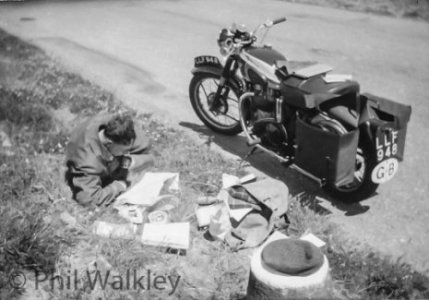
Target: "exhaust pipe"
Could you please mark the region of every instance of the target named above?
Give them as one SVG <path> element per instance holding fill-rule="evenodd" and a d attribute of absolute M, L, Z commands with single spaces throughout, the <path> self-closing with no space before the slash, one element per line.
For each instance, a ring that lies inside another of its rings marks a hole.
<path fill-rule="evenodd" d="M 254 93 L 252 92 L 245 92 L 239 99 L 238 105 L 239 107 L 239 114 L 240 124 L 244 132 L 247 139 L 247 142 L 248 146 L 253 146 L 257 145 L 261 143 L 261 140 L 258 138 L 253 138 L 249 132 L 245 123 L 244 115 L 243 112 L 244 110 L 243 105 L 246 100 L 252 101 L 251 100 L 251 99 L 254 95 Z"/>

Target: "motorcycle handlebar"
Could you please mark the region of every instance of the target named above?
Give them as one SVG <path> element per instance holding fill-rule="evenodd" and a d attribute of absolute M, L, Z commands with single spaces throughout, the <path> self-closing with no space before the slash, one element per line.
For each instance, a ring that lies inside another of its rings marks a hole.
<path fill-rule="evenodd" d="M 260 25 L 251 32 L 249 32 L 241 30 L 234 30 L 232 31 L 233 35 L 232 40 L 234 48 L 239 48 L 246 45 L 249 45 L 256 41 L 257 39 L 255 35 L 258 31 L 264 28 L 269 28 L 275 25 L 287 21 L 286 17 L 281 17 L 271 21 L 269 20 L 265 23 Z M 227 29 L 225 29 L 221 32 L 221 36 L 226 34 Z M 223 40 L 221 37 L 218 40 L 218 44 Z"/>
<path fill-rule="evenodd" d="M 273 25 L 275 25 L 286 21 L 286 17 L 281 17 L 272 21 Z"/>

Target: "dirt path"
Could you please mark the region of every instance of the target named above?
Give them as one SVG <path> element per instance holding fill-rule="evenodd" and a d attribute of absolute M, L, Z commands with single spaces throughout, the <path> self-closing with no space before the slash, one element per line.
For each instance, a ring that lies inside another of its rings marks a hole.
<path fill-rule="evenodd" d="M 142 111 L 152 111 L 196 135 L 214 135 L 203 128 L 190 108 L 187 92 L 193 57 L 200 54 L 217 54 L 216 40 L 219 30 L 233 21 L 246 24 L 251 28 L 269 17 L 288 16 L 288 22 L 273 29 L 267 41 L 294 60 L 316 60 L 332 65 L 339 73 L 351 73 L 361 84 L 363 90 L 414 106 L 407 139 L 406 158 L 395 179 L 379 188 L 379 194 L 357 205 L 347 206 L 328 198 L 314 183 L 295 172 L 278 166 L 275 161 L 260 154 L 251 160 L 252 165 L 264 173 L 284 179 L 293 195 L 304 191 L 315 195 L 314 204 L 330 212 L 333 221 L 337 222 L 355 239 L 366 242 L 382 252 L 403 258 L 421 270 L 429 271 L 429 232 L 427 223 L 429 212 L 426 195 L 429 160 L 426 154 L 429 144 L 428 124 L 429 108 L 425 86 L 429 79 L 429 24 L 411 21 L 275 1 L 261 3 L 255 0 L 209 1 L 186 0 L 182 1 L 105 1 L 102 5 L 97 1 L 26 4 L 12 4 L 0 3 L 0 27 L 40 46 L 67 66 L 115 92 L 129 104 Z M 215 136 L 214 142 L 229 153 L 241 155 L 247 152 L 241 137 L 229 138 Z"/>

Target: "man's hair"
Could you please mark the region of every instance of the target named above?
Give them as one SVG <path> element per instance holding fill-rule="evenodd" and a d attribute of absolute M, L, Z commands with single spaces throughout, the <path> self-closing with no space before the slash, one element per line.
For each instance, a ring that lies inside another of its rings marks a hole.
<path fill-rule="evenodd" d="M 107 123 L 104 132 L 105 136 L 113 142 L 118 144 L 125 145 L 129 145 L 134 139 L 135 141 L 136 136 L 134 128 L 134 123 L 132 117 L 128 114 L 117 114 Z"/>

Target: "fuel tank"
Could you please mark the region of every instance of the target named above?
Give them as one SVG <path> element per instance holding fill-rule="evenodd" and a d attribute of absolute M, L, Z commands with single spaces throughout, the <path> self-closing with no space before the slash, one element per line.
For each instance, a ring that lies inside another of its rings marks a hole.
<path fill-rule="evenodd" d="M 251 47 L 247 49 L 247 52 L 253 56 L 265 62 L 270 65 L 274 65 L 276 61 L 282 60 L 286 60 L 285 56 L 279 52 L 273 49 L 269 46 L 264 46 L 262 47 Z"/>

